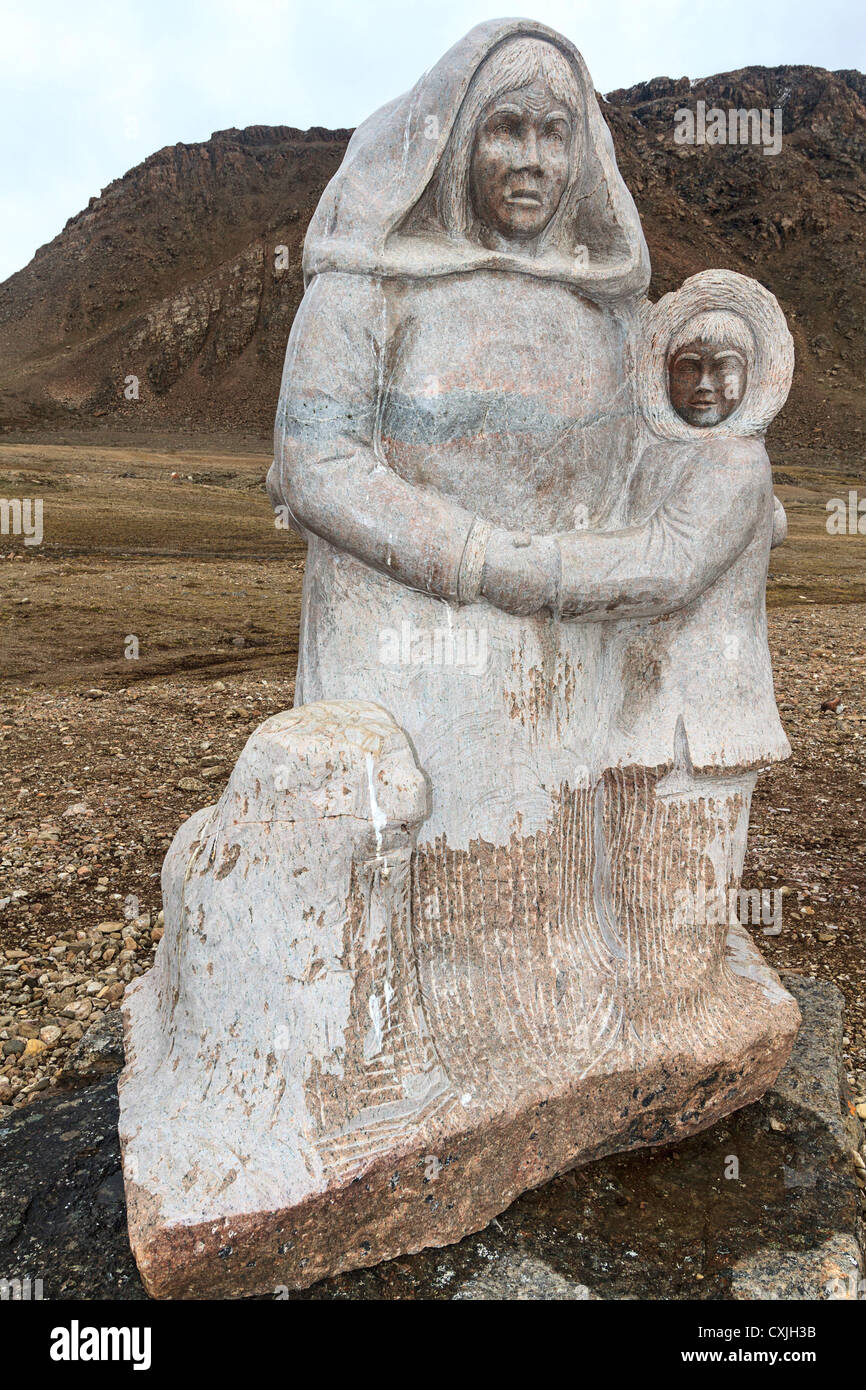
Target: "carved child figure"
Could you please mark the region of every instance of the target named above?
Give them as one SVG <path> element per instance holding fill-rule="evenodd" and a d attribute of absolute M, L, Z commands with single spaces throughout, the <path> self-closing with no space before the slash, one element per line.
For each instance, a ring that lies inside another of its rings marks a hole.
<path fill-rule="evenodd" d="M 732 309 L 700 313 L 687 320 L 668 345 L 667 362 L 671 405 L 683 421 L 702 429 L 710 428 L 726 420 L 742 403 L 748 381 L 749 361 L 752 354 L 752 335 L 746 320 Z M 781 501 L 774 497 L 773 548 L 783 543 L 787 535 L 787 520 Z"/>
<path fill-rule="evenodd" d="M 597 794 L 610 861 L 611 890 L 623 956 L 613 989 L 638 1062 L 676 1020 L 685 1046 L 696 1045 L 711 1025 L 731 1028 L 748 1001 L 732 980 L 726 918 L 708 924 L 699 908 L 709 892 L 725 895 L 739 884 L 746 843 L 750 801 L 759 766 L 789 755 L 773 697 L 764 597 L 770 547 L 784 538 L 784 513 L 773 497 L 771 469 L 762 435 L 787 396 L 792 364 L 791 341 L 780 308 L 763 286 L 731 272 L 715 271 L 693 277 L 677 292 L 641 312 L 637 382 L 645 432 L 630 483 L 624 515 L 617 529 L 577 531 L 556 537 L 562 560 L 557 612 L 567 621 L 596 624 L 605 631 L 604 677 L 596 691 L 599 738 L 604 743 L 606 767 Z M 649 864 L 663 864 L 668 891 L 646 909 Z"/>

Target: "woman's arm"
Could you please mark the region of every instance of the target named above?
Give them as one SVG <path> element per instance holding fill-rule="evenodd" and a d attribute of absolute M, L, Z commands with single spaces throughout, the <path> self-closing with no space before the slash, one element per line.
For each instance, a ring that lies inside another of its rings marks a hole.
<path fill-rule="evenodd" d="M 760 524 L 769 524 L 772 490 L 769 460 L 760 440 L 713 440 L 695 447 L 693 460 L 676 489 L 643 525 L 616 532 L 600 533 L 580 531 L 558 537 L 562 561 L 559 608 L 562 617 L 592 620 L 658 616 L 684 608 L 721 576 L 745 549 Z"/>
<path fill-rule="evenodd" d="M 275 464 L 269 476 L 269 492 L 282 500 L 300 526 L 408 586 L 449 599 L 478 596 L 461 593 L 461 561 L 482 545 L 485 533 L 470 512 L 431 489 L 413 486 L 394 472 L 377 451 L 376 436 L 386 371 L 386 347 L 389 330 L 386 299 L 377 280 L 349 274 L 324 274 L 312 281 L 298 312 L 288 345 L 275 431 Z M 480 573 L 472 581 L 480 586 Z"/>

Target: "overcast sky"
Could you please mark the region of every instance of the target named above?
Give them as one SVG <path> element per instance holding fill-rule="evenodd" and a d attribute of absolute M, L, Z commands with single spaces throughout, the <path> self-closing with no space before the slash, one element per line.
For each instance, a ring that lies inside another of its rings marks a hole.
<path fill-rule="evenodd" d="M 475 23 L 511 11 L 492 0 L 227 0 L 0 0 L 0 281 L 19 268 L 104 186 L 163 145 L 204 140 L 216 129 L 257 124 L 354 126 L 375 108 L 405 90 Z M 752 64 L 806 63 L 829 68 L 866 68 L 866 8 L 862 0 L 572 0 L 572 4 L 536 1 L 522 11 L 564 32 L 582 52 L 598 89 L 604 92 L 659 75 L 699 77 Z"/>

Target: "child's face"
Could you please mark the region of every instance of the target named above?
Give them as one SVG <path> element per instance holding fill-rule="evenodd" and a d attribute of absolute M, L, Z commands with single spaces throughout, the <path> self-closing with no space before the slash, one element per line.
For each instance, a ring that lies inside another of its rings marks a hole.
<path fill-rule="evenodd" d="M 710 427 L 726 419 L 742 400 L 746 387 L 747 371 L 745 358 L 740 350 L 732 346 L 709 345 L 696 339 L 680 347 L 668 362 L 670 400 L 678 415 L 689 424 L 698 427 Z"/>

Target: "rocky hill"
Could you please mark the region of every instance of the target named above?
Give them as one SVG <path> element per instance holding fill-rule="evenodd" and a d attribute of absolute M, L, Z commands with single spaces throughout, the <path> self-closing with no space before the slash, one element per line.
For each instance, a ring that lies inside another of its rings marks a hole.
<path fill-rule="evenodd" d="M 340 163 L 350 131 L 258 126 L 215 133 L 206 143 L 166 147 L 105 189 L 20 271 L 0 286 L 0 427 L 8 432 L 79 428 L 270 433 L 286 339 L 302 293 L 301 252 L 305 227 L 326 183 Z M 775 441 L 805 461 L 811 447 L 831 450 L 852 465 L 862 459 L 866 419 L 864 318 L 866 314 L 866 77 L 858 72 L 789 67 L 745 69 L 701 80 L 659 78 L 609 95 L 601 104 L 615 141 L 620 166 L 641 213 L 653 261 L 653 298 L 703 267 L 728 267 L 757 277 L 777 294 L 790 321 L 799 365 L 790 404 L 774 430 Z M 782 108 L 784 141 L 777 156 L 750 145 L 679 145 L 674 141 L 675 112 L 698 103 L 724 108 Z M 138 377 L 138 400 L 124 398 L 125 383 Z"/>
<path fill-rule="evenodd" d="M 324 187 L 341 161 L 351 131 L 276 127 L 220 131 L 201 144 L 168 146 L 107 187 L 19 272 L 0 286 L 0 421 L 15 429 L 41 423 L 72 426 L 109 418 L 114 426 L 270 430 L 287 336 L 302 293 L 301 254 L 306 226 Z M 138 400 L 124 395 L 130 375 L 139 378 Z M 277 271 L 276 247 L 284 247 L 285 268 Z"/>

